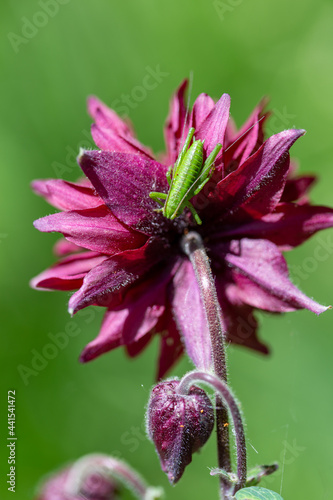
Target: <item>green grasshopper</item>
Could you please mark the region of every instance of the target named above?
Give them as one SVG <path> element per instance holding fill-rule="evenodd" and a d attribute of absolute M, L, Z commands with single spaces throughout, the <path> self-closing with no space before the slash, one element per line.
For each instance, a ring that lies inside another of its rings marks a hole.
<path fill-rule="evenodd" d="M 185 207 L 190 210 L 197 224 L 202 224 L 201 219 L 190 201 L 193 196 L 197 195 L 208 181 L 212 174 L 211 169 L 218 154 L 222 147 L 222 144 L 217 144 L 203 165 L 203 145 L 204 141 L 196 140 L 190 145 L 195 132 L 193 127 L 189 131 L 183 147 L 174 165 L 169 168 L 166 176 L 170 188 L 168 193 L 151 192 L 149 196 L 164 207 L 157 210 L 163 214 L 167 219 L 174 219 L 182 214 Z"/>

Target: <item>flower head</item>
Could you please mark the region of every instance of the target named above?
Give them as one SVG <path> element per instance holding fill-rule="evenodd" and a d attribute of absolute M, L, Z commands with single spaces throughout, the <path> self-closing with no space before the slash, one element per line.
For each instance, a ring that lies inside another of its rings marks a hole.
<path fill-rule="evenodd" d="M 200 449 L 206 442 L 210 436 L 214 426 L 214 411 L 210 401 L 204 390 L 196 386 L 191 386 L 187 396 L 176 393 L 179 385 L 179 380 L 168 380 L 157 385 L 153 388 L 148 405 L 147 420 L 147 429 L 149 437 L 154 443 L 160 459 L 162 468 L 168 475 L 169 481 L 174 485 L 181 477 L 186 467 L 192 461 L 192 454 Z"/>
<path fill-rule="evenodd" d="M 295 177 L 288 150 L 305 131 L 292 129 L 276 134 L 264 141 L 264 103 L 260 103 L 244 126 L 238 132 L 229 116 L 230 97 L 225 93 L 216 103 L 205 93 L 198 96 L 191 111 L 187 113 L 184 97 L 187 84 L 185 80 L 173 97 L 165 129 L 166 153 L 160 161 L 155 160 L 152 153 L 135 138 L 129 125 L 96 98 L 89 98 L 89 111 L 95 122 L 92 126 L 92 135 L 100 150 L 80 152 L 78 161 L 87 179 L 76 184 L 60 180 L 40 180 L 33 183 L 34 190 L 61 211 L 35 221 L 35 228 L 45 232 L 60 232 L 66 237 L 55 246 L 59 262 L 33 280 L 34 287 L 61 290 L 77 290 L 69 300 L 69 309 L 72 314 L 90 305 L 104 306 L 106 310 L 100 333 L 82 352 L 81 361 L 88 361 L 122 344 L 131 356 L 137 355 L 149 342 L 154 334 L 160 334 L 161 341 L 158 376 L 162 377 L 182 353 L 184 343 L 189 355 L 199 369 L 208 369 L 210 364 L 210 341 L 199 291 L 191 264 L 181 250 L 180 242 L 183 234 L 194 229 L 201 235 L 210 258 L 228 341 L 266 353 L 268 348 L 257 339 L 257 322 L 254 315 L 256 309 L 278 313 L 306 308 L 318 314 L 327 309 L 302 293 L 289 279 L 287 265 L 281 251 L 289 250 L 300 244 L 317 231 L 333 226 L 333 210 L 320 206 L 312 206 L 307 199 L 307 191 L 313 181 L 313 177 Z M 203 189 L 190 200 L 203 223 L 199 226 L 187 207 L 174 221 L 155 210 L 161 206 L 149 196 L 151 192 L 167 193 L 169 189 L 166 172 L 176 161 L 191 126 L 195 129 L 195 138 L 204 141 L 204 161 L 219 142 L 223 146 L 216 159 L 214 173 Z"/>

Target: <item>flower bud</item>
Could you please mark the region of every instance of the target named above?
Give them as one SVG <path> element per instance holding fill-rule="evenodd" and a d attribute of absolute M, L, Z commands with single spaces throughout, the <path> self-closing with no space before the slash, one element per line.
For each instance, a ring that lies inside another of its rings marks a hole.
<path fill-rule="evenodd" d="M 186 466 L 191 462 L 193 453 L 199 450 L 207 441 L 212 431 L 214 424 L 214 412 L 209 398 L 203 390 L 196 386 L 191 386 L 188 395 L 177 394 L 177 388 L 180 382 L 176 379 L 160 383 L 153 388 L 148 406 L 147 421 L 147 430 L 149 437 L 154 443 L 160 459 L 162 470 L 167 473 L 170 483 L 175 484 L 182 476 Z"/>
<path fill-rule="evenodd" d="M 48 479 L 43 485 L 36 500 L 110 500 L 115 500 L 117 488 L 114 480 L 102 473 L 98 473 L 96 469 L 86 473 L 82 478 L 79 490 L 77 493 L 72 493 L 68 491 L 68 486 L 72 470 L 72 466 L 64 469 Z"/>

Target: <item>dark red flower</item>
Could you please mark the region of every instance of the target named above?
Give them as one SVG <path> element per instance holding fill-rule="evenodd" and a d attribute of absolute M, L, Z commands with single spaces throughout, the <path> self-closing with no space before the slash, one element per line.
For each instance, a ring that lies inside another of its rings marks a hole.
<path fill-rule="evenodd" d="M 88 180 L 74 184 L 61 180 L 40 180 L 33 183 L 33 189 L 62 211 L 35 221 L 35 228 L 45 232 L 58 231 L 66 237 L 56 247 L 59 262 L 33 280 L 34 287 L 61 290 L 79 290 L 70 298 L 69 309 L 72 314 L 89 305 L 106 306 L 106 313 L 99 335 L 82 351 L 81 360 L 88 361 L 116 347 L 124 345 L 131 356 L 137 355 L 147 344 L 155 333 L 161 334 L 161 342 L 158 377 L 163 377 L 182 352 L 184 342 L 187 352 L 198 368 L 207 369 L 210 365 L 210 341 L 193 268 L 179 247 L 183 232 L 194 229 L 201 234 L 210 257 L 228 340 L 267 353 L 267 348 L 256 337 L 257 323 L 253 313 L 257 309 L 278 313 L 306 308 L 318 314 L 328 309 L 302 294 L 289 280 L 287 264 L 280 251 L 293 249 L 317 231 L 333 226 L 333 210 L 320 206 L 311 206 L 305 195 L 314 178 L 291 176 L 289 148 L 305 131 L 292 129 L 276 134 L 264 141 L 264 103 L 259 104 L 245 125 L 238 132 L 229 116 L 230 97 L 225 93 L 216 104 L 207 94 L 201 94 L 196 100 L 190 113 L 186 112 L 184 96 L 188 82 L 184 82 L 173 97 L 165 131 L 167 151 L 162 162 L 155 161 L 151 152 L 134 137 L 130 127 L 96 98 L 89 98 L 89 111 L 95 122 L 92 126 L 92 135 L 100 151 L 81 151 L 78 161 Z M 171 221 L 155 211 L 159 205 L 148 196 L 151 191 L 167 192 L 169 188 L 166 178 L 167 168 L 175 162 L 190 127 L 195 127 L 195 138 L 204 140 L 204 158 L 210 153 L 217 143 L 223 143 L 223 148 L 216 161 L 214 175 L 199 194 L 191 200 L 203 223 L 198 227 L 187 208 L 180 217 Z"/>

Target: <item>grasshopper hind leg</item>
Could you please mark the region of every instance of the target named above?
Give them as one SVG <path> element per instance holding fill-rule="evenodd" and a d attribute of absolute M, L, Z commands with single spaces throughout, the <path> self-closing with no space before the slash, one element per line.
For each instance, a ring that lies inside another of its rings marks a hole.
<path fill-rule="evenodd" d="M 193 217 L 197 223 L 199 225 L 203 224 L 197 212 L 191 202 L 187 202 L 186 207 L 189 208 L 190 211 Z"/>

